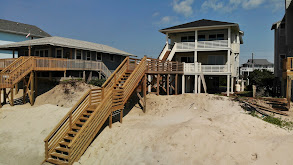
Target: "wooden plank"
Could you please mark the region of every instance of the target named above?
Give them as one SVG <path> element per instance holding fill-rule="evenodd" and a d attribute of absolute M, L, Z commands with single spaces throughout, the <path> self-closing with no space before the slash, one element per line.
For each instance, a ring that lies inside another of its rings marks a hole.
<path fill-rule="evenodd" d="M 157 78 L 157 93 L 155 94 L 159 95 L 159 85 L 160 75 L 158 73 Z"/>

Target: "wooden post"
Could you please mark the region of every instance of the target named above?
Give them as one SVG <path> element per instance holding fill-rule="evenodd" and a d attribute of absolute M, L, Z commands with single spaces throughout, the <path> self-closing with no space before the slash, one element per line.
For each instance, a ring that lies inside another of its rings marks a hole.
<path fill-rule="evenodd" d="M 48 159 L 49 158 L 48 151 L 48 141 L 45 141 L 45 158 Z"/>
<path fill-rule="evenodd" d="M 6 88 L 3 88 L 3 103 L 6 104 Z"/>
<path fill-rule="evenodd" d="M 13 106 L 14 106 L 14 95 L 13 97 L 14 93 L 14 88 L 11 88 L 10 91 L 11 96 L 10 97 L 10 105 Z"/>
<path fill-rule="evenodd" d="M 35 88 L 34 79 L 35 81 L 34 77 L 34 73 L 32 70 L 31 75 L 31 80 L 30 84 L 31 90 L 31 98 L 30 102 L 31 100 L 31 105 L 34 105 L 35 97 Z"/>
<path fill-rule="evenodd" d="M 23 79 L 23 104 L 25 104 L 26 98 L 26 85 L 25 76 Z"/>
<path fill-rule="evenodd" d="M 18 83 L 16 83 L 15 86 L 15 94 L 18 94 L 19 88 L 18 87 Z"/>
<path fill-rule="evenodd" d="M 169 85 L 170 81 L 170 74 L 168 74 L 167 77 L 167 90 L 166 88 L 167 92 L 167 95 L 169 95 L 169 89 L 170 91 L 169 87 L 170 89 L 170 83 Z"/>
<path fill-rule="evenodd" d="M 83 72 L 83 80 L 85 83 L 86 79 L 86 74 L 84 70 Z"/>
<path fill-rule="evenodd" d="M 158 73 L 157 78 L 157 92 L 156 90 L 157 93 L 155 94 L 159 95 L 159 83 L 160 75 Z"/>
<path fill-rule="evenodd" d="M 29 51 L 29 56 L 31 56 L 31 46 L 28 47 Z"/>
<path fill-rule="evenodd" d="M 287 89 L 286 94 L 287 100 L 288 104 L 287 102 L 288 106 L 288 109 L 290 109 L 291 95 L 291 77 L 288 76 L 287 79 Z"/>
<path fill-rule="evenodd" d="M 147 75 L 145 75 L 144 77 L 143 88 L 143 93 L 144 103 L 143 107 L 144 105 L 143 110 L 144 114 L 146 111 L 146 95 L 147 91 L 145 90 L 147 90 L 146 86 L 147 82 Z"/>
<path fill-rule="evenodd" d="M 109 117 L 109 128 L 112 128 L 112 111 Z"/>
<path fill-rule="evenodd" d="M 183 73 L 182 78 L 182 94 L 186 93 L 185 92 L 185 75 Z"/>
<path fill-rule="evenodd" d="M 256 86 L 254 85 L 252 85 L 253 91 L 253 98 L 257 97 L 256 96 Z"/>
<path fill-rule="evenodd" d="M 176 74 L 175 77 L 175 95 L 178 95 L 178 74 Z"/>
<path fill-rule="evenodd" d="M 122 123 L 123 115 L 123 108 L 120 113 L 120 123 Z"/>
<path fill-rule="evenodd" d="M 35 97 L 37 97 L 38 91 L 37 93 L 38 89 L 38 85 L 37 76 L 37 72 L 35 72 Z"/>

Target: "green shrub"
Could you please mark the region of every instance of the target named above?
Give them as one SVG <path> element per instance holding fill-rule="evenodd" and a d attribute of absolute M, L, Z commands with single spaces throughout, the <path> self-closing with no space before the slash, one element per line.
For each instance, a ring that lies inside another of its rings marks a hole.
<path fill-rule="evenodd" d="M 94 79 L 90 81 L 89 84 L 90 84 L 101 87 L 106 80 L 107 79 Z"/>
<path fill-rule="evenodd" d="M 283 123 L 281 119 L 269 116 L 267 116 L 263 118 L 263 120 L 269 123 L 277 125 L 281 127 L 283 126 L 282 122 Z"/>

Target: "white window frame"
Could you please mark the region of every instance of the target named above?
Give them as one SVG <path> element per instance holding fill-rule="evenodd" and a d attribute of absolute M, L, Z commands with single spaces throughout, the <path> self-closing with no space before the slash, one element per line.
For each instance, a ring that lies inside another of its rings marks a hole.
<path fill-rule="evenodd" d="M 91 51 L 87 51 L 86 54 L 86 60 L 89 61 L 91 60 Z M 89 58 L 88 60 L 88 56 L 89 54 Z"/>
<path fill-rule="evenodd" d="M 57 51 L 60 50 L 61 50 L 61 57 L 59 58 L 63 58 L 63 48 L 56 48 L 55 51 L 55 57 L 58 58 L 60 57 L 57 57 Z"/>
<path fill-rule="evenodd" d="M 34 56 L 35 55 L 36 57 L 36 52 L 39 52 L 38 58 L 39 57 L 41 57 L 40 55 L 41 50 L 42 52 L 43 50 L 43 56 L 42 57 L 45 57 L 46 57 L 44 52 L 47 51 L 48 51 L 48 58 L 49 56 L 49 49 L 36 49 L 35 52 Z"/>

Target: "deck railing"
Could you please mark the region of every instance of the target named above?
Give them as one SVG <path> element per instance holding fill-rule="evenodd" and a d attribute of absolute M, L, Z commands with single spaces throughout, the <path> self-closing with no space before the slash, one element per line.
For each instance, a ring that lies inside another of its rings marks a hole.
<path fill-rule="evenodd" d="M 187 73 L 198 73 L 202 72 L 207 73 L 219 73 L 224 72 L 222 73 L 228 72 L 228 68 L 227 65 L 203 65 L 200 63 L 184 63 L 184 72 Z"/>
<path fill-rule="evenodd" d="M 176 43 L 176 49 L 180 50 L 183 49 L 184 50 L 189 49 L 191 50 L 195 49 L 195 42 L 180 42 Z"/>
<path fill-rule="evenodd" d="M 228 46 L 228 40 L 216 40 L 212 41 L 198 41 L 198 48 L 227 48 Z"/>
<path fill-rule="evenodd" d="M 8 66 L 17 59 L 15 58 L 8 58 L 6 59 L 0 59 L 0 69 L 2 69 L 2 70 Z"/>
<path fill-rule="evenodd" d="M 167 61 L 160 60 L 158 59 L 154 59 L 148 58 L 146 62 L 147 68 L 147 72 L 150 73 L 164 72 L 183 73 L 183 63 L 179 62 Z"/>

